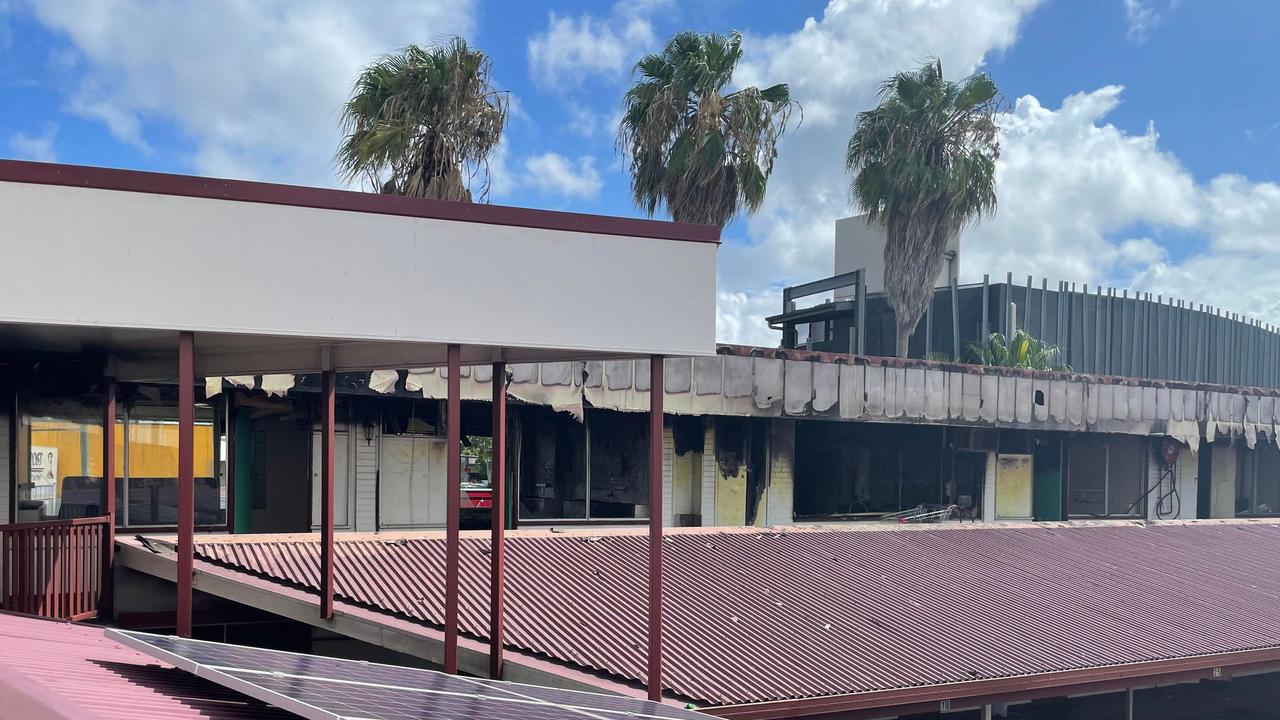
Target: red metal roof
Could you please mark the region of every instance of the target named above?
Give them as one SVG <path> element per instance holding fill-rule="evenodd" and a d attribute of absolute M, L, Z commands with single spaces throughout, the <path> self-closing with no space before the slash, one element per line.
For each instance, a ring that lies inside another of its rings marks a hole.
<path fill-rule="evenodd" d="M 1280 524 L 1210 524 L 1191 525 L 1003 528 L 974 526 L 912 530 L 669 531 L 666 541 L 665 687 L 682 697 L 710 704 L 731 704 L 878 691 L 1084 669 L 1280 646 Z M 507 639 L 510 646 L 636 682 L 645 678 L 645 538 L 638 534 L 607 534 L 596 537 L 516 533 L 508 539 Z M 363 539 L 337 542 L 337 594 L 348 600 L 437 626 L 442 618 L 443 542 L 439 539 Z M 203 542 L 196 550 L 206 559 L 312 589 L 318 585 L 317 542 L 268 540 Z M 487 539 L 463 539 L 461 631 L 482 639 L 487 629 Z"/>
<path fill-rule="evenodd" d="M 78 720 L 135 720 L 139 718 L 166 720 L 284 720 L 297 717 L 153 659 L 105 638 L 101 627 L 65 623 L 0 613 L 0 717 L 20 717 L 24 720 L 43 718 L 74 718 Z"/>

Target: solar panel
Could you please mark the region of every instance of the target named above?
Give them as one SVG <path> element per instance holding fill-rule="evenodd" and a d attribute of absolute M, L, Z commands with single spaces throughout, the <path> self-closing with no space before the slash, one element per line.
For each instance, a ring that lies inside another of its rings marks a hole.
<path fill-rule="evenodd" d="M 646 720 L 705 720 L 708 716 L 676 707 L 638 699 L 459 676 L 421 669 L 263 649 L 130 631 L 109 629 L 107 637 L 187 671 L 310 720 L 495 720 L 518 717 L 522 720 L 624 720 L 631 717 Z"/>

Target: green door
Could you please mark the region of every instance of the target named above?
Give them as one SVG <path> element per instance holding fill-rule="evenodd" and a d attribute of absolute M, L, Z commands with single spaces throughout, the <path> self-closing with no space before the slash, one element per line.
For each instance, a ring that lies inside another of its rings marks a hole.
<path fill-rule="evenodd" d="M 1036 441 L 1034 456 L 1033 516 L 1036 521 L 1058 521 L 1064 519 L 1062 508 L 1063 457 L 1063 443 L 1057 439 L 1046 440 L 1039 437 Z"/>

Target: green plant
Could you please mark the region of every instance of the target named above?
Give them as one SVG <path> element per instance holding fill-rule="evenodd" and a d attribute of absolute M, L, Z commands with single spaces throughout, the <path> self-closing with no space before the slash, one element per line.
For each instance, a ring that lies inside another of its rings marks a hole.
<path fill-rule="evenodd" d="M 617 146 L 629 158 L 633 199 L 650 217 L 663 205 L 674 221 L 725 226 L 744 205 L 749 214 L 761 207 L 779 144 L 795 104 L 785 83 L 763 88 L 747 87 L 725 94 L 743 50 L 741 34 L 724 35 L 683 32 L 672 37 L 659 54 L 646 55 L 635 65 L 636 83 L 624 96 Z"/>
<path fill-rule="evenodd" d="M 352 95 L 343 110 L 342 125 L 346 135 L 334 158 L 338 168 L 348 181 L 364 178 L 383 193 L 468 202 L 472 200 L 471 183 L 477 173 L 483 171 L 479 194 L 483 200 L 488 190 L 488 156 L 500 142 L 508 107 L 506 93 L 495 90 L 491 80 L 491 62 L 484 52 L 469 48 L 465 41 L 457 37 L 444 44 L 423 48 L 413 44 L 396 53 L 386 55 L 364 69 L 355 82 Z"/>
<path fill-rule="evenodd" d="M 853 200 L 868 214 L 868 220 L 885 228 L 885 289 L 897 323 L 897 356 L 906 357 L 909 340 L 932 298 L 935 283 L 942 269 L 947 243 L 967 223 L 996 211 L 995 162 L 999 154 L 995 115 L 998 105 L 998 89 L 986 74 L 977 74 L 956 82 L 944 81 L 940 61 L 934 60 L 911 72 L 900 72 L 881 84 L 879 107 L 859 114 L 846 151 L 846 167 L 855 173 L 850 189 Z"/>
<path fill-rule="evenodd" d="M 1058 347 L 1036 338 L 1020 328 L 1008 339 L 1001 333 L 991 333 L 982 342 L 969 343 L 968 354 L 973 363 L 981 365 L 1063 371 L 1070 371 L 1071 367 L 1061 361 L 1061 352 Z"/>

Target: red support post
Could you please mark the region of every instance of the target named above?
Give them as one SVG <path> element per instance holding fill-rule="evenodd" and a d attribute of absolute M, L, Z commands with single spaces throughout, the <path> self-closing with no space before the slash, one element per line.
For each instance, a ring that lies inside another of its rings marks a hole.
<path fill-rule="evenodd" d="M 115 445 L 117 405 L 117 389 L 114 380 L 107 380 L 104 387 L 103 403 L 102 462 L 103 474 L 101 508 L 101 514 L 109 518 L 101 540 L 102 548 L 101 590 L 99 611 L 101 616 L 109 619 L 111 614 L 113 586 L 114 532 L 116 516 L 116 478 L 115 473 L 116 451 Z"/>
<path fill-rule="evenodd" d="M 447 348 L 447 398 L 446 421 L 447 485 L 446 548 L 444 669 L 446 673 L 457 674 L 457 658 L 459 586 L 459 543 L 461 476 L 460 389 L 460 345 L 450 344 Z"/>
<path fill-rule="evenodd" d="M 490 678 L 501 679 L 503 666 L 503 629 L 502 625 L 504 598 L 506 475 L 506 363 L 494 362 L 492 368 L 492 434 L 490 468 L 492 509 L 491 518 L 490 579 L 491 583 L 490 602 Z"/>
<path fill-rule="evenodd" d="M 661 702 L 662 697 L 662 602 L 663 580 L 663 490 L 662 467 L 663 431 L 664 357 L 657 355 L 650 357 L 649 466 L 649 589 L 648 605 L 649 617 L 647 690 L 649 700 Z"/>
<path fill-rule="evenodd" d="M 181 637 L 191 637 L 192 630 L 193 567 L 194 563 L 194 388 L 193 333 L 180 332 L 178 347 L 178 522 L 176 632 Z"/>
<path fill-rule="evenodd" d="M 336 372 L 332 370 L 322 372 L 321 413 L 321 557 L 321 618 L 328 619 L 333 618 L 334 587 L 334 421 Z"/>

